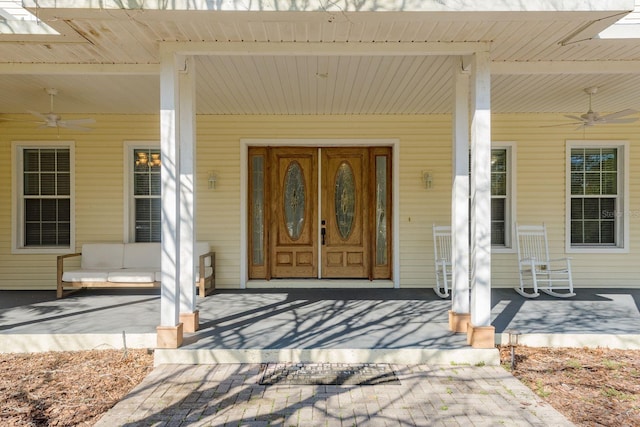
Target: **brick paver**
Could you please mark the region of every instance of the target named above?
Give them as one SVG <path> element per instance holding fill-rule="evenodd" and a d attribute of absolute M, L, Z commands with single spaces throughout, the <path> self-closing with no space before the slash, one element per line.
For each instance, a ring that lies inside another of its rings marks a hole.
<path fill-rule="evenodd" d="M 261 372 L 259 364 L 220 364 L 216 365 L 162 365 L 154 369 L 143 382 L 98 421 L 97 427 L 126 426 L 283 426 L 287 427 L 380 426 L 572 426 L 565 417 L 548 405 L 501 367 L 402 365 L 391 365 L 401 384 L 355 385 L 260 385 Z"/>

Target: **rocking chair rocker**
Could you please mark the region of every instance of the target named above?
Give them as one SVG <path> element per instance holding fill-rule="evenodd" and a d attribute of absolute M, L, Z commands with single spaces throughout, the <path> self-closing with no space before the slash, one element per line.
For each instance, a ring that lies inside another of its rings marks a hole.
<path fill-rule="evenodd" d="M 549 254 L 546 229 L 545 225 L 516 225 L 516 236 L 517 244 L 520 287 L 515 289 L 519 294 L 527 298 L 534 298 L 539 296 L 539 290 L 555 297 L 567 298 L 574 296 L 570 258 L 550 259 Z M 565 290 L 559 294 L 556 290 Z M 529 287 L 533 292 L 528 292 Z"/>

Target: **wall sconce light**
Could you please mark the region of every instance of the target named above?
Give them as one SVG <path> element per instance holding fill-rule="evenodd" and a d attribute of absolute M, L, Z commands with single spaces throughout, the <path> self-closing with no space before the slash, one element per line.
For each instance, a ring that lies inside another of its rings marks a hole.
<path fill-rule="evenodd" d="M 431 172 L 427 171 L 422 171 L 422 180 L 424 185 L 426 189 L 430 189 L 432 188 L 432 184 L 433 178 Z"/>
<path fill-rule="evenodd" d="M 216 185 L 217 177 L 216 173 L 212 171 L 209 172 L 208 181 L 208 188 L 211 189 L 215 189 Z"/>

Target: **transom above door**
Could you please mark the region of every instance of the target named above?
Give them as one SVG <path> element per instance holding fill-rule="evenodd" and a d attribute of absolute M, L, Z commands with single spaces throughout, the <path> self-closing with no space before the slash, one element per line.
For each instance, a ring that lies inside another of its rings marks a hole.
<path fill-rule="evenodd" d="M 249 279 L 321 278 L 387 279 L 391 278 L 391 149 L 387 147 L 249 147 L 249 181 L 248 196 L 249 204 L 248 243 Z"/>

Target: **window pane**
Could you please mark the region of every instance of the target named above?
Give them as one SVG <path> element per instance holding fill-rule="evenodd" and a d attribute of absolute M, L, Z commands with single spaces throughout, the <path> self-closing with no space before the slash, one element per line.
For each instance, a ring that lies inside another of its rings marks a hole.
<path fill-rule="evenodd" d="M 24 173 L 24 195 L 40 195 L 40 177 L 38 173 Z"/>
<path fill-rule="evenodd" d="M 599 172 L 601 169 L 601 149 L 585 149 L 585 170 L 588 172 Z"/>
<path fill-rule="evenodd" d="M 41 244 L 40 235 L 41 237 L 40 227 L 40 223 L 33 223 L 27 222 L 25 225 L 25 246 L 38 246 Z"/>
<path fill-rule="evenodd" d="M 571 173 L 571 194 L 574 195 L 580 195 L 584 194 L 584 174 L 581 172 L 577 173 Z"/>
<path fill-rule="evenodd" d="M 23 153 L 24 171 L 27 172 L 36 172 L 40 170 L 40 153 L 38 149 L 25 149 Z"/>
<path fill-rule="evenodd" d="M 25 209 L 25 220 L 28 222 L 36 221 L 40 221 L 41 217 L 41 200 L 37 199 L 27 199 L 24 201 Z"/>
<path fill-rule="evenodd" d="M 585 194 L 596 195 L 601 194 L 600 181 L 601 173 L 585 173 L 585 180 L 586 183 L 585 188 Z"/>
<path fill-rule="evenodd" d="M 57 160 L 57 172 L 70 172 L 70 152 L 66 148 L 62 150 L 56 150 Z"/>
<path fill-rule="evenodd" d="M 42 149 L 40 152 L 40 170 L 48 172 L 56 172 L 56 150 Z"/>
<path fill-rule="evenodd" d="M 585 160 L 584 157 L 584 149 L 571 149 L 571 172 L 577 171 L 581 171 L 580 172 L 584 171 Z"/>
<path fill-rule="evenodd" d="M 583 204 L 584 211 L 583 212 L 583 219 L 599 219 L 600 217 L 599 199 L 584 199 Z"/>
<path fill-rule="evenodd" d="M 40 182 L 41 190 L 40 195 L 56 195 L 55 190 L 56 182 L 56 178 L 55 174 L 49 173 L 42 173 L 40 176 Z"/>
<path fill-rule="evenodd" d="M 158 173 L 153 173 L 151 174 L 150 175 L 150 195 L 159 196 L 161 193 L 161 175 Z"/>
<path fill-rule="evenodd" d="M 264 265 L 264 156 L 254 156 L 252 159 L 251 173 L 252 177 L 252 187 L 251 189 L 253 206 L 252 209 L 252 265 Z"/>
<path fill-rule="evenodd" d="M 573 198 L 575 199 L 571 199 L 571 218 L 572 220 L 577 219 L 582 219 L 583 217 L 583 199 L 577 198 Z"/>
<path fill-rule="evenodd" d="M 580 244 L 584 243 L 583 240 L 583 227 L 582 229 L 583 224 L 582 221 L 572 221 L 571 224 L 571 243 L 574 244 Z"/>
<path fill-rule="evenodd" d="M 57 175 L 57 192 L 56 194 L 60 196 L 65 195 L 67 196 L 71 194 L 70 191 L 70 174 L 66 173 L 62 173 Z"/>
<path fill-rule="evenodd" d="M 602 190 L 602 194 L 617 194 L 617 172 L 607 172 L 602 175 L 602 182 L 603 187 Z"/>
<path fill-rule="evenodd" d="M 506 172 L 507 168 L 507 157 L 506 150 L 502 149 L 491 149 L 491 172 Z"/>
<path fill-rule="evenodd" d="M 613 220 L 608 220 L 610 221 L 605 221 L 601 222 L 601 244 L 615 244 L 615 224 Z"/>
<path fill-rule="evenodd" d="M 57 224 L 54 222 L 43 222 L 41 226 L 42 232 L 41 244 L 48 246 L 53 246 L 57 245 Z"/>
<path fill-rule="evenodd" d="M 154 198 L 149 200 L 151 200 L 151 206 L 150 217 L 151 221 L 158 222 L 161 220 L 161 199 L 159 198 Z"/>
<path fill-rule="evenodd" d="M 617 171 L 617 149 L 613 149 L 602 149 L 602 171 Z"/>
<path fill-rule="evenodd" d="M 502 198 L 493 198 L 491 201 L 491 221 L 504 221 L 506 216 L 505 213 L 505 204 L 506 200 Z"/>
<path fill-rule="evenodd" d="M 376 156 L 376 231 L 376 265 L 386 265 L 388 261 L 387 246 L 387 156 Z"/>
<path fill-rule="evenodd" d="M 491 194 L 495 196 L 495 195 L 502 196 L 506 195 L 506 174 L 500 174 L 492 173 L 491 180 Z"/>
<path fill-rule="evenodd" d="M 355 180 L 353 172 L 350 165 L 346 162 L 342 162 L 337 171 L 334 185 L 335 191 L 335 215 L 337 227 L 342 239 L 346 240 L 351 233 L 354 224 L 355 214 L 356 197 Z"/>
<path fill-rule="evenodd" d="M 149 186 L 149 178 L 147 174 L 140 174 L 136 173 L 134 176 L 134 195 L 138 196 L 141 195 L 150 195 Z"/>
<path fill-rule="evenodd" d="M 57 218 L 57 199 L 44 199 L 41 201 L 42 211 L 42 215 L 41 217 L 42 221 L 56 222 Z"/>
<path fill-rule="evenodd" d="M 70 223 L 59 223 L 58 226 L 58 245 L 65 246 L 69 246 L 70 244 Z"/>
<path fill-rule="evenodd" d="M 305 203 L 305 182 L 299 162 L 293 161 L 289 166 L 285 175 L 283 186 L 283 191 L 284 195 L 283 200 L 285 217 L 287 232 L 292 240 L 297 240 L 301 235 L 303 228 L 303 224 L 305 217 Z"/>
<path fill-rule="evenodd" d="M 600 243 L 600 227 L 598 221 L 584 221 L 584 235 L 583 239 L 585 244 L 596 244 Z"/>
<path fill-rule="evenodd" d="M 61 222 L 65 222 L 70 223 L 71 215 L 70 203 L 70 199 L 59 199 L 58 202 L 58 221 Z"/>

